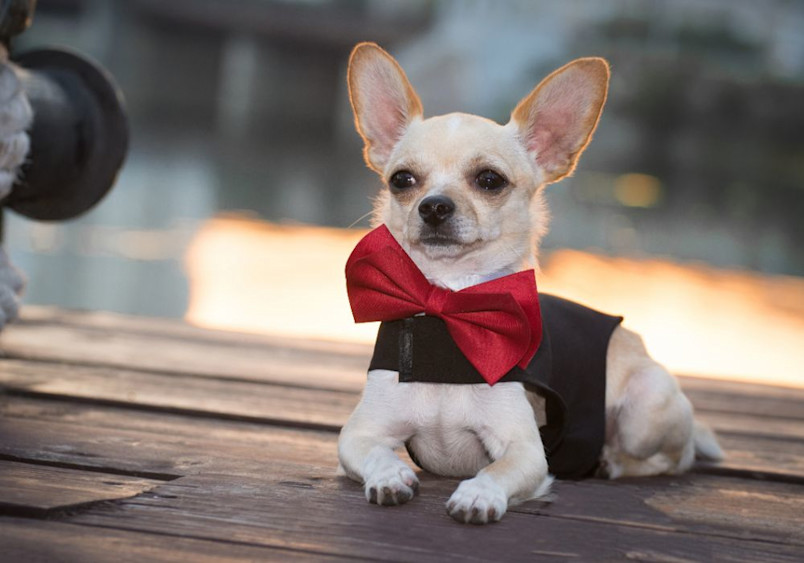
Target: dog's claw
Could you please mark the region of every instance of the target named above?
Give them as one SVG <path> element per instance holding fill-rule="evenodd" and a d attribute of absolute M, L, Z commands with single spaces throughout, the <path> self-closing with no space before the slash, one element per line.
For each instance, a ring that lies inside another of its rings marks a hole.
<path fill-rule="evenodd" d="M 448 508 L 448 512 L 452 518 L 461 523 L 479 525 L 496 522 L 500 519 L 496 517 L 496 510 L 493 508 L 483 511 L 475 507 L 470 512 L 463 509 L 456 510 Z"/>
<path fill-rule="evenodd" d="M 391 506 L 404 503 L 412 497 L 412 495 L 406 495 L 405 490 L 393 490 L 388 486 L 382 488 L 382 500 L 379 504 L 386 506 Z"/>
<path fill-rule="evenodd" d="M 484 475 L 473 478 L 462 482 L 447 503 L 446 508 L 451 517 L 460 523 L 483 524 L 499 521 L 507 509 L 507 498 L 501 487 L 489 477 Z"/>
<path fill-rule="evenodd" d="M 369 502 L 383 506 L 392 506 L 406 503 L 412 499 L 415 495 L 417 488 L 407 487 L 397 489 L 390 486 L 385 486 L 379 489 L 375 487 L 369 488 L 368 495 Z"/>
<path fill-rule="evenodd" d="M 371 503 L 383 506 L 392 506 L 406 503 L 414 497 L 418 490 L 419 482 L 414 472 L 400 461 L 399 464 L 390 465 L 367 479 L 365 487 L 367 500 Z"/>

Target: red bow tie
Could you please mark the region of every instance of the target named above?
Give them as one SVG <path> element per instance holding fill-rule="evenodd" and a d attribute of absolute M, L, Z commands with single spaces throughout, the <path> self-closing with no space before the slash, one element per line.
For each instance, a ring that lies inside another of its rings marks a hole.
<path fill-rule="evenodd" d="M 536 353 L 542 338 L 541 317 L 534 271 L 528 270 L 503 277 L 455 292 L 431 285 L 384 225 L 372 231 L 359 242 L 346 264 L 347 290 L 355 322 L 396 320 L 422 314 L 438 317 L 444 321 L 451 336 L 461 351 L 489 384 L 493 385 L 517 364 L 524 369 Z"/>

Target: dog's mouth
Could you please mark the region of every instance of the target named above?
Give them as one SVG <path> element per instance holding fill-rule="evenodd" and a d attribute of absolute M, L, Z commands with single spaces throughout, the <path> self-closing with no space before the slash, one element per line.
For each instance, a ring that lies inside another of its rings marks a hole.
<path fill-rule="evenodd" d="M 461 240 L 457 231 L 450 222 L 437 225 L 432 225 L 422 224 L 418 231 L 418 237 L 415 243 L 425 247 L 442 249 L 446 247 L 461 247 L 466 243 Z"/>
<path fill-rule="evenodd" d="M 463 244 L 460 240 L 453 236 L 440 233 L 429 233 L 431 234 L 422 235 L 419 239 L 419 243 L 425 246 L 439 247 L 456 246 L 462 246 Z"/>
<path fill-rule="evenodd" d="M 407 241 L 411 249 L 423 254 L 429 259 L 458 259 L 483 246 L 485 242 L 471 226 L 462 225 L 454 221 L 448 221 L 437 225 L 420 224 L 409 232 Z"/>
<path fill-rule="evenodd" d="M 483 244 L 481 240 L 465 241 L 456 233 L 451 229 L 429 228 L 421 230 L 417 239 L 411 242 L 422 251 L 431 257 L 450 257 L 454 258 L 462 256 Z"/>

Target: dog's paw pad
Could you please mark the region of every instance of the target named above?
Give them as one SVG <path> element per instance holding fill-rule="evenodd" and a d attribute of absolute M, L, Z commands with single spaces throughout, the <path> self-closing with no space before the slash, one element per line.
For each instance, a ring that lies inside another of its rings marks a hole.
<path fill-rule="evenodd" d="M 391 463 L 377 467 L 365 481 L 365 491 L 367 500 L 372 503 L 385 506 L 404 504 L 412 499 L 418 490 L 419 482 L 414 472 L 400 460 L 399 462 Z"/>
<path fill-rule="evenodd" d="M 456 520 L 463 523 L 484 524 L 498 521 L 503 516 L 507 509 L 507 496 L 501 487 L 490 477 L 483 475 L 462 482 L 447 502 L 447 512 Z"/>

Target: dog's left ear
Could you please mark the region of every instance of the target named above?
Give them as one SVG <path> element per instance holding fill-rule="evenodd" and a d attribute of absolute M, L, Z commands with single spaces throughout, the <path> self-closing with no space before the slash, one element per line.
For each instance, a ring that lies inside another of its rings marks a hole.
<path fill-rule="evenodd" d="M 596 127 L 606 99 L 609 79 L 609 65 L 603 58 L 582 58 L 574 61 L 555 71 L 542 81 L 528 96 L 521 100 L 511 115 L 511 121 L 518 129 L 520 138 L 545 175 L 544 180 L 549 183 L 558 181 L 572 172 L 580 155 L 588 144 Z"/>

